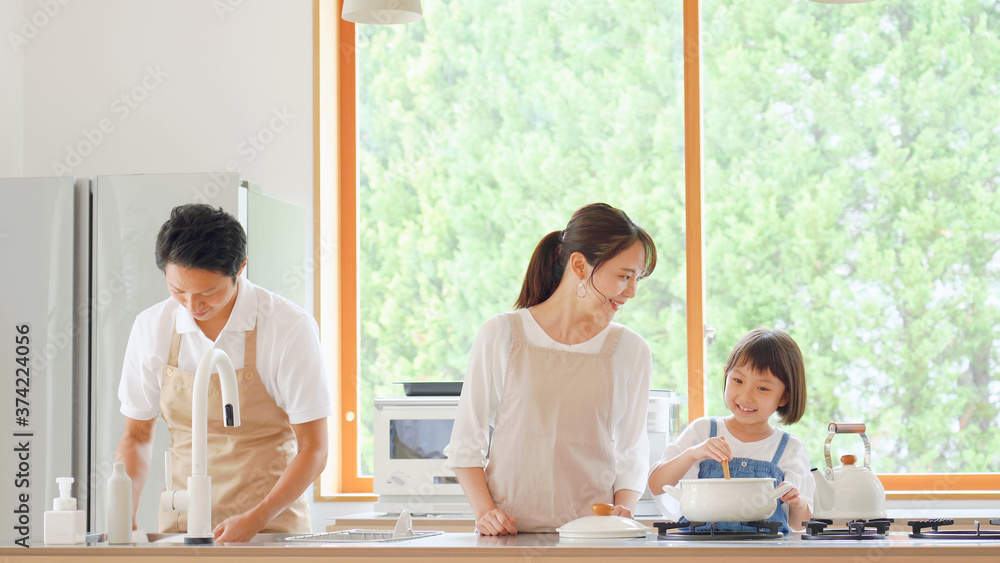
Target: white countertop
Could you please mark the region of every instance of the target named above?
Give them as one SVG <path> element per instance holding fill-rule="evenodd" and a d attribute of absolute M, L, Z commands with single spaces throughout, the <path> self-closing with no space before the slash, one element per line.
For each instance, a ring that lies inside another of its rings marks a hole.
<path fill-rule="evenodd" d="M 363 558 L 370 562 L 396 563 L 405 558 L 407 562 L 440 563 L 447 561 L 490 561 L 496 563 L 520 563 L 540 556 L 552 561 L 611 560 L 661 560 L 666 557 L 709 561 L 772 562 L 776 560 L 797 561 L 805 560 L 838 562 L 858 560 L 886 562 L 939 561 L 945 558 L 964 562 L 995 562 L 1000 560 L 1000 541 L 968 540 L 916 540 L 907 538 L 906 533 L 891 533 L 887 539 L 866 541 L 804 540 L 797 533 L 780 540 L 746 541 L 657 541 L 655 534 L 639 539 L 573 540 L 562 539 L 556 534 L 525 534 L 491 537 L 468 533 L 447 533 L 434 536 L 398 542 L 354 544 L 350 543 L 295 543 L 287 542 L 228 544 L 206 547 L 171 544 L 138 544 L 131 546 L 109 546 L 105 544 L 54 547 L 37 544 L 28 549 L 13 546 L 9 541 L 0 546 L 0 560 L 11 563 L 38 561 L 57 563 L 95 563 L 117 558 L 140 558 L 166 560 L 176 557 L 211 559 L 219 563 L 244 561 L 250 558 L 271 562 L 312 560 L 319 561 L 352 561 Z"/>

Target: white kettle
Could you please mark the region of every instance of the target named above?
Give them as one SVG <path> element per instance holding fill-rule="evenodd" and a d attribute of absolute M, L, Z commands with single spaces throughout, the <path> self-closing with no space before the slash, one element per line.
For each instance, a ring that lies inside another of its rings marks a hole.
<path fill-rule="evenodd" d="M 870 468 L 871 447 L 865 432 L 867 426 L 863 423 L 829 423 L 829 432 L 824 448 L 826 467 L 824 473 L 816 468 L 811 469 L 816 485 L 815 509 L 812 518 L 832 520 L 845 519 L 850 520 L 859 519 L 868 520 L 886 517 L 885 502 L 885 491 L 879 479 Z M 860 467 L 855 464 L 857 460 L 854 455 L 845 455 L 841 457 L 841 466 L 833 469 L 831 457 L 831 443 L 834 436 L 840 433 L 851 433 L 860 434 L 865 446 L 864 464 Z"/>

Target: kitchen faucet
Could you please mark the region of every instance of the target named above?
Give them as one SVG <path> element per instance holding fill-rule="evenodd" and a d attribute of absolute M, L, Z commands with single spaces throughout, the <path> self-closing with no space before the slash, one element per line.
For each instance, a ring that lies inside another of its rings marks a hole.
<path fill-rule="evenodd" d="M 221 390 L 224 427 L 240 426 L 240 417 L 238 385 L 232 361 L 226 353 L 217 349 L 211 349 L 200 361 L 195 374 L 192 392 L 192 456 L 191 474 L 188 478 L 186 491 L 169 490 L 172 485 L 170 451 L 166 451 L 166 475 L 167 489 L 161 495 L 160 506 L 163 511 L 188 511 L 186 544 L 214 544 L 211 522 L 211 478 L 207 473 L 207 409 L 209 381 L 213 370 L 218 368 Z"/>

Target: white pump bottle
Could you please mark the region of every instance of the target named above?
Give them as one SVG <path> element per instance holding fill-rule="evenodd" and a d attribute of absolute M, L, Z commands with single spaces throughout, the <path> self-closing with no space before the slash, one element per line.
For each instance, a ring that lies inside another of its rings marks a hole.
<path fill-rule="evenodd" d="M 61 495 L 53 500 L 53 510 L 44 512 L 44 527 L 43 538 L 45 544 L 53 545 L 82 544 L 86 539 L 86 516 L 84 510 L 77 510 L 77 500 L 71 496 L 71 487 L 74 480 L 72 477 L 60 477 L 56 479 Z"/>

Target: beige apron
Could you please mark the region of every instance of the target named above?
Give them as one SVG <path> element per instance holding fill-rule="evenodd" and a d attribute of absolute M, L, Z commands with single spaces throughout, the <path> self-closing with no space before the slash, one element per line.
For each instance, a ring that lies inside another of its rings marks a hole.
<path fill-rule="evenodd" d="M 244 512 L 256 505 L 269 493 L 297 451 L 295 436 L 286 414 L 269 395 L 256 369 L 256 327 L 246 333 L 244 367 L 236 371 L 242 424 L 237 427 L 224 427 L 222 421 L 221 395 L 218 373 L 212 374 L 209 384 L 208 407 L 208 473 L 212 479 L 212 528 L 227 518 Z M 173 490 L 187 489 L 187 478 L 191 473 L 191 410 L 194 373 L 176 368 L 181 336 L 174 328 L 168 361 L 163 369 L 159 407 L 170 432 L 172 460 Z M 300 496 L 293 504 L 271 521 L 262 531 L 307 533 L 312 531 L 308 505 L 304 496 Z M 159 516 L 160 532 L 185 532 L 187 528 L 187 512 L 165 512 L 161 510 Z"/>
<path fill-rule="evenodd" d="M 512 345 L 499 403 L 486 473 L 488 488 L 497 507 L 517 519 L 517 530 L 523 532 L 548 532 L 576 518 L 592 514 L 590 507 L 595 503 L 612 503 L 616 472 L 611 411 L 614 385 L 612 359 L 623 330 L 620 326 L 612 327 L 598 355 L 549 349 L 527 345 L 521 317 L 514 312 L 507 314 L 512 329 Z"/>

